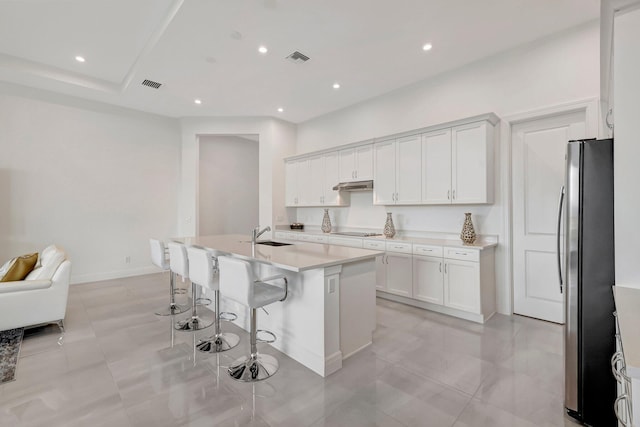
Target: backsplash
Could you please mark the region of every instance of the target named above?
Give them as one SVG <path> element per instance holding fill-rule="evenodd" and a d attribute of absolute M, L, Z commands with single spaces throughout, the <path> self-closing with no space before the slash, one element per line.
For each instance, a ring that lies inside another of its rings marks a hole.
<path fill-rule="evenodd" d="M 387 206 L 373 205 L 371 192 L 352 192 L 351 197 L 351 205 L 347 207 L 328 207 L 332 225 L 334 229 L 364 229 L 382 232 L 386 217 L 386 212 L 392 212 L 395 226 L 400 232 L 417 231 L 433 231 L 453 233 L 459 233 L 463 225 L 465 212 L 471 212 L 476 232 L 480 234 L 501 234 L 501 218 L 496 218 L 496 205 L 470 205 L 394 206 Z M 321 206 L 308 208 L 290 208 L 289 222 L 300 222 L 310 227 L 320 227 L 324 210 Z"/>

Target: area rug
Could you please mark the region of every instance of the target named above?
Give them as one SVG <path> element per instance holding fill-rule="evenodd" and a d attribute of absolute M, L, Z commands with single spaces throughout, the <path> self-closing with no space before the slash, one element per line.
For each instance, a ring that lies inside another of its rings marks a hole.
<path fill-rule="evenodd" d="M 0 384 L 12 381 L 15 379 L 15 375 L 19 353 L 23 337 L 24 328 L 17 328 L 3 331 L 0 331 Z"/>

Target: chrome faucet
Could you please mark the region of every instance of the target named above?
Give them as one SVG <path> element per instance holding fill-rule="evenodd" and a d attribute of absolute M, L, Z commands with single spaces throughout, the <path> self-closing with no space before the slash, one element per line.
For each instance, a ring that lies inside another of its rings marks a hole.
<path fill-rule="evenodd" d="M 255 244 L 257 240 L 260 236 L 266 232 L 271 230 L 270 226 L 265 227 L 264 229 L 260 230 L 259 231 L 260 227 L 258 226 L 252 230 L 252 241 L 251 239 L 252 244 Z"/>

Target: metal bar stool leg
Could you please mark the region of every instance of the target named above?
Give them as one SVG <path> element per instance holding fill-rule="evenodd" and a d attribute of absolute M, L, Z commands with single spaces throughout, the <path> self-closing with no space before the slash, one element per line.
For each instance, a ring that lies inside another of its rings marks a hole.
<path fill-rule="evenodd" d="M 238 345 L 240 339 L 238 335 L 228 332 L 221 332 L 220 325 L 220 294 L 219 290 L 214 290 L 215 306 L 215 316 L 214 325 L 215 331 L 214 335 L 205 340 L 201 341 L 197 346 L 197 349 L 202 352 L 215 353 L 226 351 Z"/>
<path fill-rule="evenodd" d="M 175 301 L 175 273 L 170 271 L 170 302 L 169 306 L 156 312 L 155 315 L 166 316 L 171 315 L 180 314 L 187 311 L 189 307 L 184 305 L 177 304 Z"/>
<path fill-rule="evenodd" d="M 253 382 L 263 380 L 269 378 L 278 370 L 279 364 L 276 358 L 267 354 L 259 354 L 257 350 L 257 338 L 256 315 L 256 309 L 252 307 L 251 312 L 250 340 L 251 352 L 249 358 L 243 357 L 236 360 L 233 363 L 228 369 L 229 375 L 234 379 L 245 382 Z"/>
<path fill-rule="evenodd" d="M 199 316 L 196 310 L 197 305 L 196 300 L 196 284 L 192 282 L 192 312 L 191 317 L 177 322 L 175 325 L 175 329 L 181 331 L 195 331 L 199 330 L 204 329 L 213 325 L 214 321 L 213 319 L 204 319 L 203 317 Z"/>

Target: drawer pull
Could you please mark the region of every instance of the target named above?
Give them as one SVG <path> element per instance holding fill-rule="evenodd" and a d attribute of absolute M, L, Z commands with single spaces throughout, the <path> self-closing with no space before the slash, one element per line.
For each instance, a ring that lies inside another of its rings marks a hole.
<path fill-rule="evenodd" d="M 459 255 L 467 256 L 468 254 L 469 253 L 461 252 L 457 252 L 454 254 Z"/>

